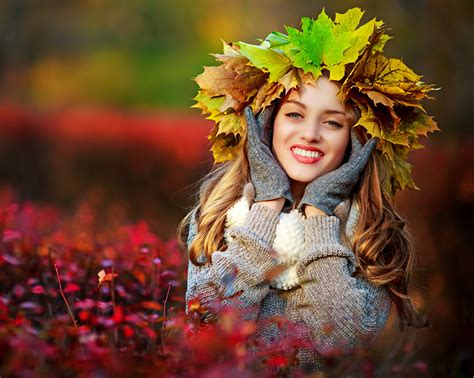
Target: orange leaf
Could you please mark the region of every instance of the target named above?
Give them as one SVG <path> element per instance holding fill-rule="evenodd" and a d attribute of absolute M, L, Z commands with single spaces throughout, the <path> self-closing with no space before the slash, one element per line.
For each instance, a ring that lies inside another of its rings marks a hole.
<path fill-rule="evenodd" d="M 161 311 L 163 306 L 160 304 L 156 302 L 150 301 L 142 301 L 141 304 L 141 306 L 145 308 L 154 310 L 159 311 Z"/>
<path fill-rule="evenodd" d="M 98 274 L 98 279 L 99 282 L 98 285 L 99 288 L 101 284 L 108 281 L 109 282 L 111 282 L 114 278 L 118 276 L 118 274 L 116 273 L 106 273 L 105 270 L 101 270 Z"/>

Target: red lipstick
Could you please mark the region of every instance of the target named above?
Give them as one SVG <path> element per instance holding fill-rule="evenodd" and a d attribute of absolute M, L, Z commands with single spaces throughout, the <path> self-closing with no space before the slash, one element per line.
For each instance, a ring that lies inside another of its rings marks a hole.
<path fill-rule="evenodd" d="M 294 159 L 301 163 L 306 164 L 313 164 L 321 160 L 324 155 L 324 154 L 320 149 L 310 146 L 301 145 L 297 144 L 298 145 L 293 145 L 290 149 L 291 152 Z M 311 156 L 304 156 L 295 152 L 296 147 L 297 148 L 306 151 L 316 152 L 319 154 L 315 157 Z"/>

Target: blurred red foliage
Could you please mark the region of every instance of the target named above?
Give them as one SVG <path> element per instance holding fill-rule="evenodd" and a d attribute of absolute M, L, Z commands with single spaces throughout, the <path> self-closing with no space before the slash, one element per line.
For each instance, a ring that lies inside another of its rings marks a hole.
<path fill-rule="evenodd" d="M 74 148 L 97 146 L 114 146 L 137 145 L 154 150 L 158 150 L 170 155 L 170 159 L 187 164 L 192 164 L 200 160 L 206 152 L 208 147 L 206 135 L 210 132 L 212 124 L 201 117 L 192 117 L 188 115 L 177 114 L 173 116 L 168 113 L 122 112 L 116 110 L 94 109 L 73 109 L 45 112 L 38 112 L 13 104 L 2 103 L 0 107 L 0 135 L 23 135 L 27 134 L 36 135 L 52 142 Z"/>
<path fill-rule="evenodd" d="M 297 377 L 307 376 L 302 368 L 298 368 L 296 354 L 301 347 L 312 350 L 317 346 L 304 341 L 302 325 L 276 316 L 272 321 L 285 329 L 284 336 L 272 343 L 261 344 L 255 337 L 259 327 L 255 322 L 243 320 L 240 311 L 230 306 L 221 306 L 219 322 L 203 323 L 200 316 L 203 310 L 196 298 L 184 304 L 187 261 L 174 239 L 164 242 L 145 222 L 117 225 L 110 221 L 98 222 L 96 207 L 83 202 L 71 216 L 65 216 L 49 206 L 16 202 L 13 193 L 0 192 L 0 267 L 0 376 L 115 376 L 146 377 L 150 376 L 249 377 L 286 377 L 290 371 Z M 362 371 L 367 364 L 373 364 L 364 350 L 350 356 L 350 372 Z M 341 368 L 332 361 L 334 369 Z M 184 310 L 187 305 L 189 310 L 187 315 Z"/>
<path fill-rule="evenodd" d="M 0 185 L 13 186 L 21 197 L 54 204 L 63 208 L 70 208 L 76 200 L 90 194 L 120 205 L 136 218 L 160 223 L 159 231 L 161 236 L 170 235 L 182 213 L 181 208 L 191 204 L 191 190 L 185 186 L 197 180 L 210 165 L 207 136 L 212 124 L 201 117 L 185 114 L 144 111 L 127 112 L 109 109 L 90 109 L 36 110 L 9 103 L 1 103 L 0 108 Z"/>

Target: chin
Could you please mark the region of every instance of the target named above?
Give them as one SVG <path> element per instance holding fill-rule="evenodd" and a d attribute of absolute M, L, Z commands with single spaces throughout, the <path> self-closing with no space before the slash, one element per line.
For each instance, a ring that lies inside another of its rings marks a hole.
<path fill-rule="evenodd" d="M 308 183 L 320 176 L 319 174 L 311 173 L 297 172 L 292 173 L 288 174 L 289 178 L 294 181 L 304 183 Z"/>

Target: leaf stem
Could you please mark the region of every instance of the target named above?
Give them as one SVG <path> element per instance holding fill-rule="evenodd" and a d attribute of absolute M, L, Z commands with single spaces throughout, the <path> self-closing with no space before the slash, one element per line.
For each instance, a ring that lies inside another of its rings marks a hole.
<path fill-rule="evenodd" d="M 58 264 L 54 263 L 54 268 L 56 272 L 57 279 L 59 286 L 59 291 L 66 305 L 69 315 L 71 318 L 75 327 L 77 327 L 77 323 L 76 319 L 75 319 L 71 309 L 67 300 L 64 293 L 61 282 L 57 265 Z"/>
<path fill-rule="evenodd" d="M 165 349 L 163 332 L 164 330 L 166 315 L 166 306 L 170 291 L 172 284 L 173 283 L 169 283 L 169 284 L 166 297 L 165 298 L 163 301 L 163 320 L 161 334 L 161 349 L 164 356 L 165 353 Z"/>
<path fill-rule="evenodd" d="M 163 320 L 162 329 L 164 328 L 166 313 L 166 306 L 170 291 L 172 284 L 173 283 L 169 283 L 169 287 L 168 288 L 166 297 L 164 301 L 163 302 Z"/>

